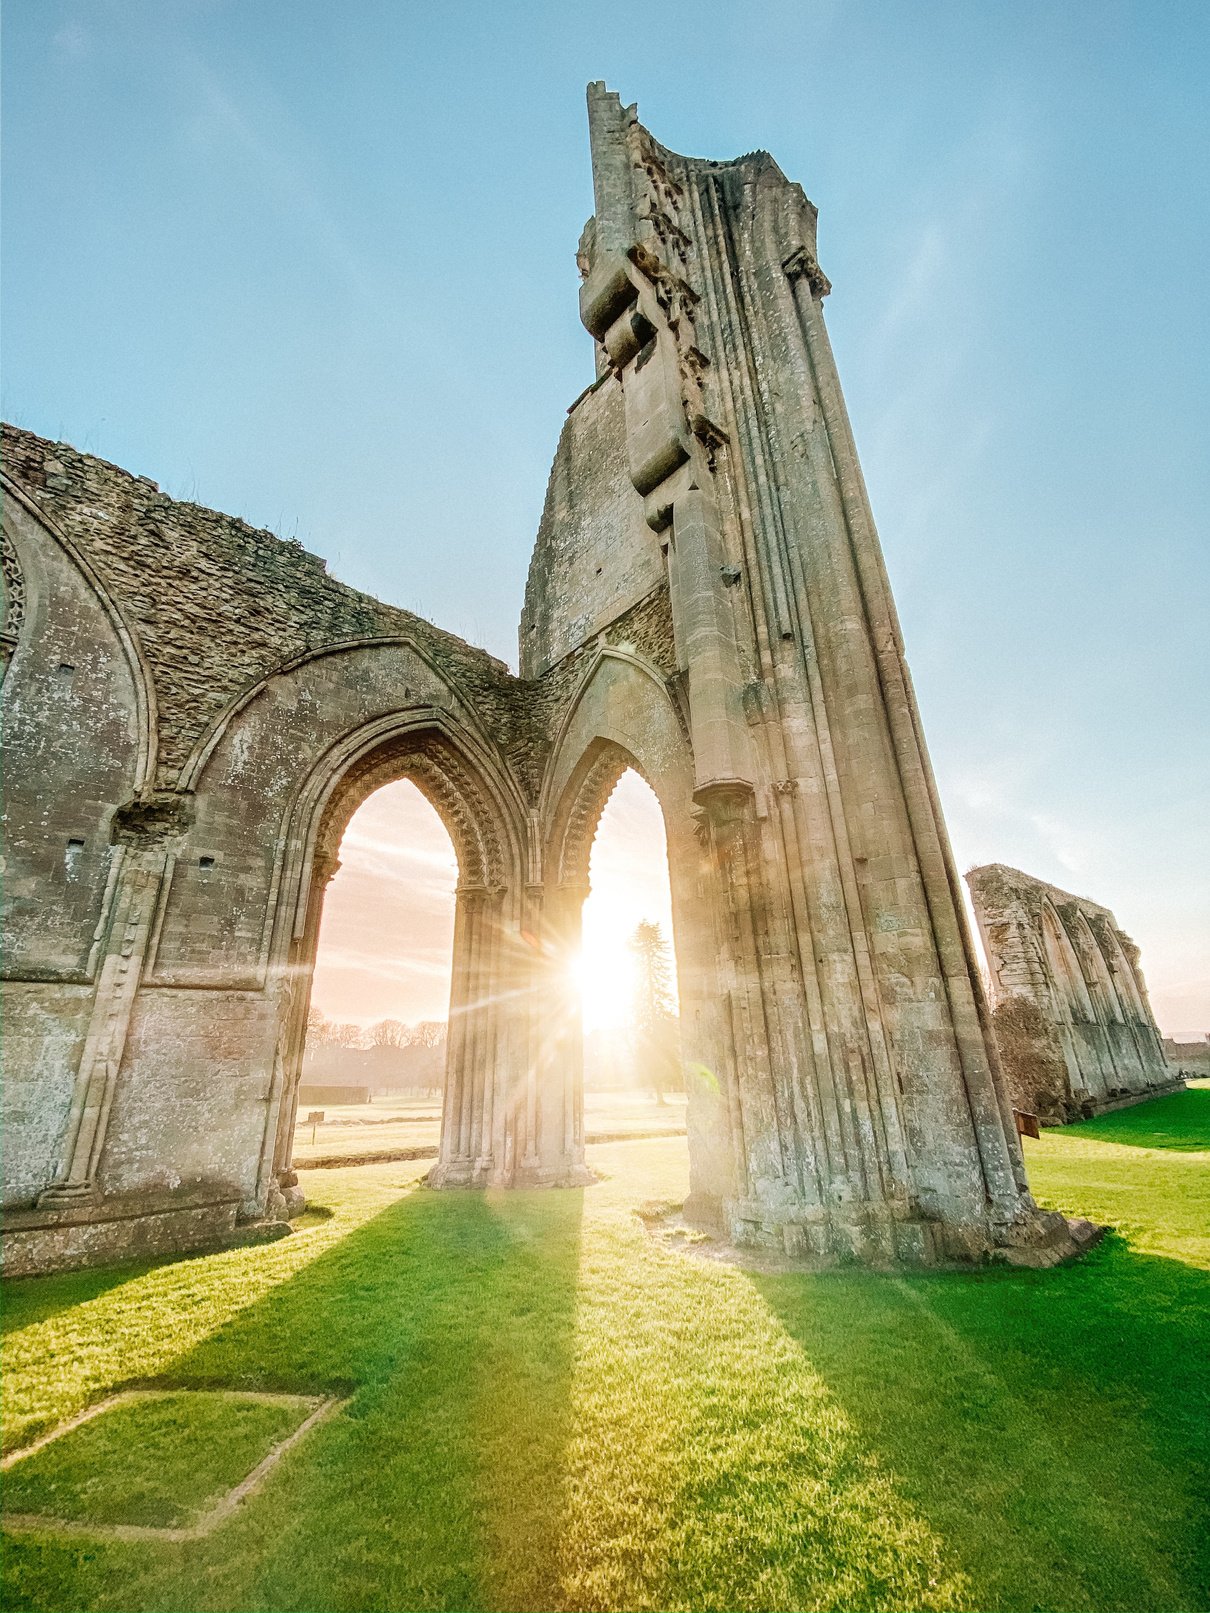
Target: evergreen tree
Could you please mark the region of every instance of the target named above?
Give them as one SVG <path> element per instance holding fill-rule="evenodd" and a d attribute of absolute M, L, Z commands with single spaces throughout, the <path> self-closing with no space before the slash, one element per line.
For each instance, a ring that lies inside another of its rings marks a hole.
<path fill-rule="evenodd" d="M 679 1035 L 672 986 L 672 967 L 669 947 L 658 922 L 644 920 L 639 923 L 632 936 L 631 946 L 636 958 L 636 990 L 634 1018 L 634 1045 L 640 1078 L 651 1086 L 659 1103 L 664 1103 L 664 1091 L 680 1089 L 682 1082 L 680 1066 Z"/>

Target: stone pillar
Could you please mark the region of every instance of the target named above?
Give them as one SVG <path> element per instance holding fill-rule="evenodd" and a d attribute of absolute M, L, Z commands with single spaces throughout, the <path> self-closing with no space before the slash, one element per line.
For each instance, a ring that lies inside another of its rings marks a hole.
<path fill-rule="evenodd" d="M 531 1071 L 525 1135 L 526 1145 L 515 1180 L 540 1185 L 574 1185 L 591 1179 L 584 1161 L 582 1013 L 575 965 L 579 955 L 583 904 L 589 892 L 587 883 L 566 882 L 546 887 L 543 902 L 540 947 L 533 981 L 536 1040 Z"/>
<path fill-rule="evenodd" d="M 315 956 L 327 888 L 341 867 L 337 854 L 330 847 L 316 854 L 301 937 L 292 942 L 284 979 L 271 980 L 266 989 L 277 992 L 280 1020 L 266 1105 L 264 1140 L 253 1202 L 242 1205 L 241 1214 L 248 1218 L 261 1214 L 271 1219 L 289 1219 L 301 1212 L 305 1201 L 293 1160 L 299 1089 L 305 1055 Z"/>
<path fill-rule="evenodd" d="M 445 1084 L 439 1161 L 431 1176 L 434 1186 L 485 1185 L 493 1170 L 492 1117 L 496 1073 L 497 987 L 501 893 L 487 888 L 460 885 L 457 889 Z"/>
<path fill-rule="evenodd" d="M 708 1227 L 722 1228 L 725 1205 L 736 1198 L 738 1174 L 744 1169 L 742 1143 L 732 1111 L 738 1101 L 738 1088 L 732 1074 L 736 1059 L 732 993 L 720 989 L 727 959 L 725 931 L 718 912 L 720 847 L 708 801 L 697 806 L 695 826 L 668 823 L 668 855 L 673 907 L 673 940 L 676 954 L 682 1063 L 685 1079 L 691 1193 L 684 1209 L 688 1218 Z M 742 789 L 731 797 L 742 816 L 751 799 Z M 725 792 L 720 792 L 713 805 L 722 808 Z"/>

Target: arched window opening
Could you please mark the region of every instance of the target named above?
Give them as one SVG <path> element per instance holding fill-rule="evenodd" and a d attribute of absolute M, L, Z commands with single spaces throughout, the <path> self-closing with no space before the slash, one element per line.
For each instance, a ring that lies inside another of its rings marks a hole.
<path fill-rule="evenodd" d="M 339 866 L 327 888 L 321 917 L 294 1138 L 294 1159 L 356 1158 L 397 1148 L 438 1144 L 444 1078 L 458 864 L 450 837 L 435 809 L 415 785 L 405 779 L 380 787 L 361 804 L 348 823 L 339 849 Z"/>
<path fill-rule="evenodd" d="M 683 1126 L 685 1096 L 679 1032 L 679 1007 L 666 836 L 661 806 L 649 785 L 635 770 L 625 770 L 602 812 L 592 847 L 589 868 L 590 893 L 585 902 L 579 968 L 584 1034 L 585 1134 L 675 1130 Z"/>

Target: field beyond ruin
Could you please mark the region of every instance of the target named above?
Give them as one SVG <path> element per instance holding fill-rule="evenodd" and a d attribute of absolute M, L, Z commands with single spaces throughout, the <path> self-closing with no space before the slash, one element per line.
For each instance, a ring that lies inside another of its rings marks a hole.
<path fill-rule="evenodd" d="M 4 1429 L 10 1452 L 128 1385 L 175 1390 L 103 1412 L 9 1468 L 9 1511 L 59 1512 L 76 1530 L 18 1529 L 6 1541 L 7 1608 L 76 1609 L 753 1608 L 1204 1609 L 1210 1601 L 1205 1520 L 1210 1271 L 1210 1085 L 1026 1142 L 1037 1198 L 1116 1229 L 1091 1255 L 1067 1269 L 897 1277 L 869 1273 L 758 1275 L 660 1246 L 644 1230 L 635 1208 L 686 1192 L 684 1139 L 632 1141 L 588 1150 L 601 1181 L 582 1191 L 436 1194 L 417 1187 L 423 1161 L 303 1173 L 310 1206 L 302 1229 L 278 1243 L 164 1264 L 17 1281 L 6 1288 Z M 332 1404 L 221 1523 L 191 1540 L 116 1538 L 112 1529 L 196 1520 L 309 1411 Z"/>

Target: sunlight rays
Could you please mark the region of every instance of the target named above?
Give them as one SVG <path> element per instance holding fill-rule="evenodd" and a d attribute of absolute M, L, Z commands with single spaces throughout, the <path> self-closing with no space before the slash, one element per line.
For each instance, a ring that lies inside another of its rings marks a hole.
<path fill-rule="evenodd" d="M 945 1610 L 968 1606 L 969 1584 L 938 1533 L 904 1495 L 801 1345 L 744 1272 L 656 1247 L 635 1222 L 632 1194 L 621 1187 L 623 1153 L 602 1150 L 608 1174 L 584 1199 L 560 1529 L 559 1604 L 568 1607 L 906 1607 Z M 688 1189 L 681 1164 L 668 1153 L 661 1187 Z"/>
<path fill-rule="evenodd" d="M 434 808 L 412 783 L 404 779 L 375 791 L 351 817 L 340 846 L 341 867 L 326 892 L 313 987 L 314 1004 L 334 1021 L 368 1024 L 382 1018 L 445 1020 L 449 1006 L 457 864 L 450 838 Z M 640 920 L 656 921 L 671 945 L 673 932 L 665 831 L 660 803 L 639 774 L 627 768 L 604 809 L 593 845 L 590 868 L 591 892 L 584 905 L 582 946 L 569 962 L 587 1030 L 623 1031 L 632 1020 L 636 977 L 630 942 Z"/>
<path fill-rule="evenodd" d="M 668 943 L 674 938 L 665 828 L 661 807 L 649 785 L 632 769 L 625 770 L 604 809 L 592 847 L 590 862 L 590 893 L 583 907 L 583 934 L 581 954 L 572 964 L 580 988 L 585 1030 L 623 1030 L 633 1019 L 636 975 L 630 944 L 636 927 L 643 920 L 658 922 Z M 677 989 L 673 964 L 673 995 Z"/>

